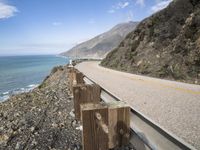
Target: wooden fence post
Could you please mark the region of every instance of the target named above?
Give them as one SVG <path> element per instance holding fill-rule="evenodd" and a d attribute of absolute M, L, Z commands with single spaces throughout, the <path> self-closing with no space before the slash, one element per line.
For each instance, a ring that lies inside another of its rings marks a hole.
<path fill-rule="evenodd" d="M 79 84 L 73 87 L 74 103 L 75 116 L 77 120 L 81 120 L 81 113 L 80 106 L 81 104 L 90 103 L 100 103 L 100 87 L 98 85 L 94 84 L 89 85 L 83 84 Z"/>
<path fill-rule="evenodd" d="M 73 90 L 73 86 L 74 86 L 78 84 L 84 84 L 84 78 L 83 80 L 84 76 L 84 75 L 76 69 L 74 67 L 70 67 L 69 72 L 69 79 L 70 89 L 71 93 Z"/>
<path fill-rule="evenodd" d="M 82 135 L 83 145 L 84 150 L 106 150 L 125 145 L 129 143 L 130 131 L 130 107 L 126 105 L 126 104 L 122 102 L 110 103 L 104 105 L 99 103 L 101 102 L 100 96 L 101 90 L 99 85 L 95 84 L 84 84 L 84 79 L 83 81 L 84 75 L 80 72 L 72 67 L 69 72 L 70 84 L 70 88 L 73 93 L 74 98 L 74 102 L 75 118 L 82 121 L 83 127 L 83 131 Z"/>
<path fill-rule="evenodd" d="M 121 147 L 122 145 L 126 145 L 129 143 L 130 131 L 130 107 L 120 102 L 116 102 L 116 103 L 101 105 L 103 104 L 82 104 L 81 107 L 81 112 L 83 127 L 83 146 L 85 150 L 100 150 L 98 149 L 105 150 L 112 149 L 116 147 Z M 98 137 L 95 136 L 102 136 L 102 138 Z M 99 147 L 102 145 L 104 147 Z"/>
<path fill-rule="evenodd" d="M 108 150 L 108 127 L 108 107 L 100 104 L 84 104 L 86 105 L 81 105 L 82 120 L 83 130 L 82 134 L 83 150 Z"/>
<path fill-rule="evenodd" d="M 84 76 L 81 72 L 77 71 L 76 70 L 75 76 L 76 84 L 84 84 L 84 79 L 83 81 Z"/>
<path fill-rule="evenodd" d="M 108 105 L 109 117 L 109 148 L 111 149 L 115 147 L 121 147 L 122 145 L 126 145 L 129 143 L 130 131 L 130 107 L 122 102 L 118 102 L 114 103 L 106 104 Z"/>
<path fill-rule="evenodd" d="M 69 85 L 71 93 L 73 89 L 73 86 L 75 78 L 75 71 L 74 67 L 69 67 Z"/>

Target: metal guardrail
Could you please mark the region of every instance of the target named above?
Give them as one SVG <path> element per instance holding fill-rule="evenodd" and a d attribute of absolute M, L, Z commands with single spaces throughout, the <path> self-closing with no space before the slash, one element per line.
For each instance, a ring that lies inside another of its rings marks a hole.
<path fill-rule="evenodd" d="M 184 141 L 161 127 L 149 118 L 137 110 L 131 107 L 131 112 L 130 116 L 131 124 L 131 128 L 132 132 L 131 133 L 131 137 L 130 141 L 137 150 L 196 150 L 195 148 Z M 115 96 L 109 91 L 101 86 L 101 99 L 106 102 L 122 101 L 121 99 Z M 86 76 L 84 76 L 84 81 L 88 84 L 98 84 Z"/>

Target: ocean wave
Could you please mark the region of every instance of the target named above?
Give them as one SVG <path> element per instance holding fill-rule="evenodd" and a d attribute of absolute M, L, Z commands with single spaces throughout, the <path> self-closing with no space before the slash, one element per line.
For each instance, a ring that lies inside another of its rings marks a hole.
<path fill-rule="evenodd" d="M 56 55 L 55 57 L 68 59 L 69 57 L 61 55 Z"/>
<path fill-rule="evenodd" d="M 3 96 L 0 96 L 0 102 L 1 102 L 5 101 L 11 97 L 7 95 Z"/>
<path fill-rule="evenodd" d="M 38 86 L 37 84 L 31 84 L 26 87 L 30 88 L 34 88 Z"/>
<path fill-rule="evenodd" d="M 10 93 L 8 92 L 4 92 L 3 95 L 8 95 Z"/>
<path fill-rule="evenodd" d="M 2 93 L 0 93 L 0 102 L 6 101 L 6 100 L 10 98 L 10 96 L 12 96 L 18 94 L 24 93 L 28 92 L 32 90 L 38 86 L 38 84 L 31 84 L 23 88 L 19 88 L 15 89 Z"/>

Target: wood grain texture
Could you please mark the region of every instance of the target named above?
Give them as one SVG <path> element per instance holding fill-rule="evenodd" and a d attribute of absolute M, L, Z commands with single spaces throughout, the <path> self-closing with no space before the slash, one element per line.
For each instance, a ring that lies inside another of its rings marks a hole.
<path fill-rule="evenodd" d="M 81 107 L 81 112 L 83 127 L 84 132 L 83 133 L 83 143 L 85 144 L 84 142 L 88 143 L 89 141 L 93 143 L 92 139 L 97 141 L 95 141 L 95 143 L 100 142 L 99 145 L 103 141 L 98 141 L 100 139 L 93 139 L 96 135 L 97 134 L 96 127 L 101 128 L 102 132 L 103 132 L 108 135 L 107 136 L 106 138 L 108 138 L 107 144 L 109 149 L 114 149 L 112 148 L 120 147 L 129 143 L 130 133 L 130 107 L 120 102 L 118 102 L 113 105 L 114 104 L 104 104 L 106 105 L 98 104 L 82 104 Z M 108 109 L 107 116 L 101 116 L 103 115 L 96 110 L 101 109 L 101 108 Z M 85 131 L 91 129 L 90 134 L 85 133 Z M 104 121 L 103 117 L 108 119 L 108 123 Z M 96 124 L 94 129 L 91 127 L 95 126 L 92 124 Z M 97 116 L 96 117 L 97 120 L 94 119 L 95 117 L 93 116 Z M 85 111 L 87 111 L 88 109 L 88 113 L 84 112 Z M 96 115 L 99 113 L 101 115 Z"/>
<path fill-rule="evenodd" d="M 73 90 L 73 85 L 77 84 L 76 83 L 76 77 L 75 79 L 76 75 L 76 69 L 73 67 L 68 67 L 69 69 L 69 83 L 71 93 Z"/>
<path fill-rule="evenodd" d="M 88 104 L 84 105 L 81 105 L 83 130 L 82 135 L 83 149 L 86 150 L 107 150 L 109 149 L 108 144 L 108 134 L 105 129 L 106 128 L 105 126 L 108 126 L 108 107 L 100 104 Z M 104 126 L 102 126 L 103 124 Z"/>
<path fill-rule="evenodd" d="M 84 75 L 80 72 L 76 72 L 75 75 L 75 79 L 77 84 L 84 84 L 84 79 L 83 81 Z"/>
<path fill-rule="evenodd" d="M 84 75 L 76 69 L 73 67 L 68 67 L 69 69 L 69 80 L 70 90 L 72 93 L 73 89 L 73 85 L 74 86 L 78 84 L 84 84 L 85 83 L 84 80 Z"/>
<path fill-rule="evenodd" d="M 125 104 L 120 102 L 116 102 L 115 104 L 108 104 L 109 111 L 108 115 L 109 113 L 109 148 L 119 147 L 123 145 L 127 145 L 129 143 L 130 131 L 130 107 Z"/>
<path fill-rule="evenodd" d="M 83 84 L 79 84 L 73 87 L 74 103 L 75 116 L 77 120 L 81 120 L 81 113 L 80 106 L 81 104 L 90 103 L 100 103 L 100 87 L 98 85 L 94 84 L 90 85 Z"/>
<path fill-rule="evenodd" d="M 68 73 L 69 79 L 69 84 L 70 90 L 72 93 L 73 86 L 72 82 L 73 83 L 72 71 L 72 67 L 68 67 L 69 71 Z"/>

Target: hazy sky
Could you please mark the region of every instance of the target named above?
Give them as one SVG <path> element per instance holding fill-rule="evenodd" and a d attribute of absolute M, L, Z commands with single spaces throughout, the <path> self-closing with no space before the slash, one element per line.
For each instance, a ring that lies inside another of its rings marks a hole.
<path fill-rule="evenodd" d="M 62 52 L 81 42 L 89 39 L 112 28 L 116 24 L 129 21 L 140 21 L 155 12 L 167 6 L 171 0 L 0 0 L 0 55 L 16 55 L 39 54 L 54 54 Z"/>

